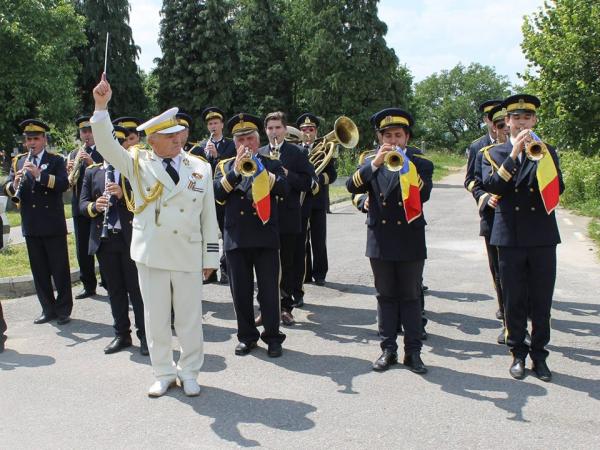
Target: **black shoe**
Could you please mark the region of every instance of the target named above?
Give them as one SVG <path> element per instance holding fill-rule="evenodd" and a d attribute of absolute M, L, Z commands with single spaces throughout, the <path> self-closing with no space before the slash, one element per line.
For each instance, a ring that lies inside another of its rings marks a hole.
<path fill-rule="evenodd" d="M 131 337 L 116 336 L 109 345 L 104 348 L 104 354 L 110 354 L 118 352 L 125 348 L 130 347 L 132 343 Z"/>
<path fill-rule="evenodd" d="M 140 354 L 144 356 L 148 356 L 149 355 L 149 351 L 146 339 L 144 338 L 143 337 L 140 341 Z"/>
<path fill-rule="evenodd" d="M 507 329 L 503 328 L 497 338 L 497 343 L 503 345 L 507 344 L 506 343 L 506 330 Z"/>
<path fill-rule="evenodd" d="M 294 318 L 291 312 L 283 310 L 281 313 L 281 320 L 284 326 L 291 326 L 295 324 Z"/>
<path fill-rule="evenodd" d="M 240 342 L 235 348 L 235 354 L 240 356 L 249 354 L 253 349 L 257 347 L 257 342 L 253 341 L 255 342 L 244 343 L 246 342 Z"/>
<path fill-rule="evenodd" d="M 217 275 L 216 271 L 213 271 L 209 277 L 207 279 L 203 280 L 203 284 L 206 284 L 217 283 L 218 279 L 217 280 Z"/>
<path fill-rule="evenodd" d="M 384 371 L 388 369 L 392 365 L 397 364 L 398 360 L 397 359 L 397 353 L 389 349 L 384 349 L 382 353 L 378 359 L 372 364 L 373 371 Z"/>
<path fill-rule="evenodd" d="M 510 375 L 514 378 L 519 380 L 524 378 L 525 374 L 525 362 L 524 358 L 514 357 L 512 364 L 509 370 Z"/>
<path fill-rule="evenodd" d="M 42 314 L 32 322 L 35 324 L 42 324 L 50 322 L 50 321 L 55 319 L 58 317 L 54 314 L 50 314 L 42 313 Z"/>
<path fill-rule="evenodd" d="M 294 307 L 299 308 L 303 306 L 304 304 L 304 302 L 303 295 L 299 294 L 300 295 L 294 295 L 294 300 L 292 304 Z"/>
<path fill-rule="evenodd" d="M 499 320 L 504 321 L 504 311 L 500 309 L 498 309 L 495 314 L 496 318 Z"/>
<path fill-rule="evenodd" d="M 421 358 L 419 353 L 411 353 L 413 354 L 408 354 L 404 356 L 403 364 L 409 368 L 413 372 L 419 374 L 424 374 L 428 371 Z"/>
<path fill-rule="evenodd" d="M 529 347 L 531 346 L 531 336 L 529 332 L 530 331 L 526 331 L 526 334 L 524 338 L 523 343 Z"/>
<path fill-rule="evenodd" d="M 281 343 L 270 343 L 269 345 L 268 343 L 268 348 L 267 353 L 269 357 L 280 357 L 282 354 L 282 347 Z"/>
<path fill-rule="evenodd" d="M 76 299 L 81 299 L 91 297 L 96 295 L 96 292 L 94 291 L 89 291 L 84 289 L 83 291 L 73 297 Z"/>
<path fill-rule="evenodd" d="M 544 360 L 534 360 L 532 364 L 532 369 L 536 374 L 539 379 L 545 382 L 550 382 L 552 378 L 552 374 Z"/>
<path fill-rule="evenodd" d="M 429 289 L 429 287 L 425 285 L 422 285 L 422 290 L 424 291 L 428 291 Z"/>
<path fill-rule="evenodd" d="M 315 282 L 316 285 L 319 286 L 324 286 L 325 284 L 325 279 L 316 279 Z"/>
<path fill-rule="evenodd" d="M 221 277 L 219 281 L 220 284 L 224 285 L 228 285 L 229 283 L 229 279 L 227 273 L 222 271 L 221 273 Z"/>
<path fill-rule="evenodd" d="M 64 316 L 62 317 L 58 317 L 57 322 L 58 325 L 63 325 L 68 324 L 71 320 L 70 316 Z"/>

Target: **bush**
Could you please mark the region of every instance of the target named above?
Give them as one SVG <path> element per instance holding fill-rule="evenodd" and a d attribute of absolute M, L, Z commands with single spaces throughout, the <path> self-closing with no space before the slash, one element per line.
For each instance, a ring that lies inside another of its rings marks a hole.
<path fill-rule="evenodd" d="M 562 196 L 561 200 L 564 206 L 574 209 L 581 213 L 595 217 L 600 217 L 600 156 L 587 157 L 577 152 L 566 152 L 561 155 L 561 167 L 563 174 L 563 178 L 565 185 L 565 191 Z"/>

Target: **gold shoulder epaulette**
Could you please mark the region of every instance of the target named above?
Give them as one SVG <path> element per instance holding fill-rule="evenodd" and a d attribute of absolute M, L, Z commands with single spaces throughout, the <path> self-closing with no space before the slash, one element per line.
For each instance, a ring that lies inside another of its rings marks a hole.
<path fill-rule="evenodd" d="M 489 150 L 489 149 L 498 145 L 501 145 L 498 143 L 494 143 L 496 144 L 492 144 L 488 146 L 486 146 L 479 150 L 481 152 L 483 152 Z"/>
<path fill-rule="evenodd" d="M 410 156 L 416 157 L 427 160 L 429 160 L 429 158 L 427 158 L 424 154 L 420 153 L 414 153 Z"/>
<path fill-rule="evenodd" d="M 231 157 L 231 158 L 224 159 L 219 162 L 217 166 L 217 170 L 220 170 L 223 175 L 224 176 L 225 176 L 224 165 L 227 162 L 235 159 L 235 157 Z M 216 169 L 215 172 L 216 174 Z"/>
<path fill-rule="evenodd" d="M 486 159 L 490 164 L 494 170 L 498 171 L 500 167 L 499 166 L 493 159 L 490 154 L 489 151 L 491 148 L 499 144 L 492 144 L 492 145 L 484 147 L 481 151 L 482 151 L 484 156 Z"/>
<path fill-rule="evenodd" d="M 363 151 L 359 156 L 359 165 L 362 165 L 367 158 L 375 155 L 375 151 L 373 150 L 365 150 L 367 151 Z"/>
<path fill-rule="evenodd" d="M 95 168 L 103 165 L 105 163 L 94 163 L 96 164 L 92 164 L 87 167 L 87 169 Z"/>

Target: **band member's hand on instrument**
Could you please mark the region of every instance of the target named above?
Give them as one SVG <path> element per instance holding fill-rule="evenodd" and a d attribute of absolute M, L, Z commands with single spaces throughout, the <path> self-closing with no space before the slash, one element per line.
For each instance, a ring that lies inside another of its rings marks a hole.
<path fill-rule="evenodd" d="M 106 194 L 101 196 L 95 201 L 95 209 L 99 212 L 103 212 L 107 209 L 109 202 L 108 196 Z"/>
<path fill-rule="evenodd" d="M 205 268 L 202 270 L 203 274 L 203 278 L 204 280 L 208 279 L 211 275 L 212 273 L 216 271 L 216 269 L 212 268 Z"/>
<path fill-rule="evenodd" d="M 522 129 L 519 133 L 515 139 L 512 150 L 510 156 L 514 161 L 522 151 L 523 152 L 525 148 L 525 144 L 527 144 L 531 139 L 530 129 Z"/>
<path fill-rule="evenodd" d="M 234 166 L 235 171 L 238 173 L 242 172 L 241 171 L 241 160 L 246 156 L 249 151 L 245 146 L 241 145 L 237 148 L 236 152 L 237 152 L 235 161 Z"/>
<path fill-rule="evenodd" d="M 22 177 L 24 176 L 23 169 L 20 169 L 22 170 L 19 170 L 15 173 L 15 177 L 13 181 L 13 190 L 16 191 L 20 183 Z"/>
<path fill-rule="evenodd" d="M 120 200 L 123 196 L 123 192 L 121 187 L 117 184 L 113 182 L 108 182 L 106 185 L 106 191 L 109 195 L 114 196 L 116 196 Z"/>
<path fill-rule="evenodd" d="M 385 156 L 389 151 L 394 151 L 395 149 L 394 145 L 387 143 L 382 145 L 381 145 L 373 161 L 373 165 L 376 167 L 380 167 L 384 162 Z"/>
<path fill-rule="evenodd" d="M 24 163 L 23 169 L 27 171 L 31 174 L 34 179 L 37 179 L 40 175 L 41 171 L 36 165 L 31 162 L 28 161 Z"/>
<path fill-rule="evenodd" d="M 284 172 L 287 177 L 289 171 L 288 170 L 287 168 L 283 167 Z"/>
<path fill-rule="evenodd" d="M 106 74 L 103 72 L 101 80 L 93 90 L 93 95 L 95 102 L 95 110 L 106 110 L 109 102 L 112 96 L 112 90 L 110 85 L 106 79 Z"/>
<path fill-rule="evenodd" d="M 209 140 L 206 145 L 205 148 L 208 152 L 212 157 L 216 157 L 218 156 L 217 149 L 214 143 L 210 140 Z"/>
<path fill-rule="evenodd" d="M 490 207 L 495 209 L 497 206 L 499 198 L 495 195 L 491 195 L 487 203 Z"/>
<path fill-rule="evenodd" d="M 90 155 L 85 149 L 81 149 L 78 153 L 79 158 L 80 158 L 84 161 L 86 165 L 89 165 L 94 164 L 94 161 Z"/>
<path fill-rule="evenodd" d="M 369 209 L 369 198 L 368 196 L 365 200 L 363 207 L 365 211 L 368 211 Z"/>
<path fill-rule="evenodd" d="M 72 170 L 74 165 L 74 159 L 68 159 L 67 164 L 67 171 L 69 174 Z"/>

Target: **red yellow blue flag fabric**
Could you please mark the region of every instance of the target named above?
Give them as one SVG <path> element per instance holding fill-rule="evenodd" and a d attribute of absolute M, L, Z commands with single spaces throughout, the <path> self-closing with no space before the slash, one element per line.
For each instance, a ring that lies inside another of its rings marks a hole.
<path fill-rule="evenodd" d="M 422 206 L 420 196 L 419 179 L 416 167 L 408 158 L 404 153 L 404 165 L 400 171 L 399 178 L 405 215 L 407 222 L 410 223 L 422 215 Z"/>
<path fill-rule="evenodd" d="M 251 190 L 254 203 L 253 205 L 262 223 L 265 224 L 269 221 L 271 212 L 270 191 L 270 182 L 269 175 L 259 158 L 255 155 L 252 156 L 257 166 L 257 170 L 253 177 Z"/>
<path fill-rule="evenodd" d="M 536 177 L 542 200 L 547 213 L 550 214 L 557 207 L 559 202 L 560 192 L 558 173 L 552 157 L 543 144 L 544 152 L 544 157 L 537 161 Z M 532 137 L 537 141 L 542 141 L 536 134 L 532 132 Z"/>

